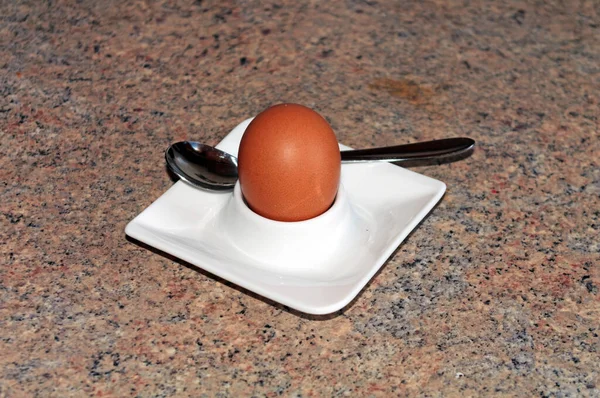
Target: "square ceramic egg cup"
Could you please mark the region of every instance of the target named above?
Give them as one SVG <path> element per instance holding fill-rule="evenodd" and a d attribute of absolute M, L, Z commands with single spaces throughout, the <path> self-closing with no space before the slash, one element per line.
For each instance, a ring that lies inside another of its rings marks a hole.
<path fill-rule="evenodd" d="M 342 164 L 340 187 L 335 201 L 331 208 L 320 216 L 302 222 L 280 222 L 264 218 L 250 210 L 245 203 L 238 183 L 233 192 L 213 192 L 198 189 L 179 181 L 128 224 L 125 230 L 127 235 L 267 298 L 302 312 L 313 314 L 328 314 L 343 308 L 357 295 L 405 238 L 431 210 L 444 194 L 446 187 L 444 183 L 388 163 Z M 247 119 L 233 129 L 216 147 L 236 156 L 241 138 L 251 119 Z M 351 149 L 342 145 L 340 149 Z"/>

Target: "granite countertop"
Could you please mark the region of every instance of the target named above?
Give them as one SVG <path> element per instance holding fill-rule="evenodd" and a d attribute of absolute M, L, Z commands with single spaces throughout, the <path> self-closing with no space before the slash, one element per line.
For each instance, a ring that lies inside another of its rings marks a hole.
<path fill-rule="evenodd" d="M 502 2 L 472 1 L 219 2 L 215 1 L 103 2 L 86 1 L 2 2 L 0 6 L 0 254 L 0 396 L 7 396 L 387 396 L 600 396 L 600 139 L 600 9 L 597 1 Z M 124 226 L 174 183 L 164 170 L 163 151 L 171 141 L 192 139 L 214 144 L 241 121 L 278 102 L 297 102 L 316 109 L 329 120 L 341 143 L 357 148 L 465 135 L 480 143 L 473 157 L 454 164 L 414 169 L 448 184 L 445 197 L 348 308 L 327 317 L 297 313 L 125 239 Z"/>

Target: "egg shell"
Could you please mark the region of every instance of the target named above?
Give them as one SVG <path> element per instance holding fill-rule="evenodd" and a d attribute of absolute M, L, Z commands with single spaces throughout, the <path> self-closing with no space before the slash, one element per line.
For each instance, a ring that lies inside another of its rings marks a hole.
<path fill-rule="evenodd" d="M 263 217 L 279 221 L 302 221 L 318 216 L 327 210 L 333 203 L 339 186 L 341 167 L 341 157 L 336 137 L 328 122 L 316 112 L 304 106 L 296 104 L 280 104 L 267 109 L 256 116 L 246 129 L 241 141 L 238 155 L 239 179 L 244 198 L 251 209 Z"/>

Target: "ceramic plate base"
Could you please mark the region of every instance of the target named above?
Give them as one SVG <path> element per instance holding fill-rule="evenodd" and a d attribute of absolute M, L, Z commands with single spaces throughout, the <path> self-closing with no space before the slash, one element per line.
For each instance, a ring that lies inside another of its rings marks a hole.
<path fill-rule="evenodd" d="M 237 186 L 234 192 L 212 192 L 197 189 L 179 181 L 128 224 L 125 231 L 129 236 L 251 291 L 299 311 L 311 314 L 326 314 L 334 312 L 350 303 L 412 230 L 416 227 L 442 197 L 446 188 L 445 183 L 388 163 L 365 163 L 361 164 L 343 164 L 339 194 L 330 210 L 317 218 L 299 223 L 282 223 L 261 218 L 246 207 Z M 217 147 L 237 156 L 240 139 L 251 119 L 247 119 L 231 131 Z M 342 145 L 340 149 L 350 149 Z"/>

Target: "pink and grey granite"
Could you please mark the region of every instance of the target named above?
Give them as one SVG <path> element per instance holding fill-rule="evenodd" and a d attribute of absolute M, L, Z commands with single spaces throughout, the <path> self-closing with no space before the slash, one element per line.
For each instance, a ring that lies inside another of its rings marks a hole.
<path fill-rule="evenodd" d="M 203 396 L 532 396 L 555 397 L 600 396 L 600 3 L 595 0 L 562 1 L 352 0 L 331 2 L 261 1 L 0 1 L 0 397 L 97 396 L 140 397 Z M 328 317 L 312 317 L 294 312 L 125 239 L 124 225 L 173 184 L 165 170 L 162 152 L 170 142 L 187 138 L 216 144 L 236 123 L 282 100 L 309 105 L 328 118 L 342 143 L 355 147 L 379 146 L 462 135 L 474 137 L 480 145 L 473 157 L 459 163 L 417 170 L 447 183 L 447 195 L 350 306 Z"/>

